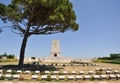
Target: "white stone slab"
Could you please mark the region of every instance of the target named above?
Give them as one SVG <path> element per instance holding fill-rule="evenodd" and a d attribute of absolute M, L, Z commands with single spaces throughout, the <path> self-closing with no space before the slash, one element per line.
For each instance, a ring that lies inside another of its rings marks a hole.
<path fill-rule="evenodd" d="M 30 74 L 30 70 L 27 70 L 23 73 L 27 74 Z"/>
<path fill-rule="evenodd" d="M 83 71 L 79 71 L 79 74 L 85 74 L 85 72 Z"/>
<path fill-rule="evenodd" d="M 63 66 L 63 64 L 59 64 L 62 66 Z"/>
<path fill-rule="evenodd" d="M 61 80 L 65 79 L 65 75 L 59 75 L 59 79 Z"/>
<path fill-rule="evenodd" d="M 12 82 L 3 82 L 6 83 L 14 83 Z"/>
<path fill-rule="evenodd" d="M 15 74 L 14 76 L 13 74 L 13 78 L 17 79 L 21 76 L 19 74 Z"/>
<path fill-rule="evenodd" d="M 7 74 L 6 73 L 5 78 L 8 78 L 12 76 L 11 74 Z"/>
<path fill-rule="evenodd" d="M 84 82 L 87 83 L 95 83 L 93 82 Z"/>
<path fill-rule="evenodd" d="M 47 79 L 47 75 L 43 75 L 42 74 L 41 79 Z"/>
<path fill-rule="evenodd" d="M 99 68 L 95 68 L 96 71 L 99 71 L 101 69 Z"/>
<path fill-rule="evenodd" d="M 82 76 L 80 75 L 76 75 L 76 79 L 82 79 Z"/>
<path fill-rule="evenodd" d="M 100 77 L 100 75 L 93 75 L 94 79 L 99 79 Z"/>
<path fill-rule="evenodd" d="M 112 68 L 108 68 L 108 70 L 112 70 Z"/>
<path fill-rule="evenodd" d="M 61 64 L 56 64 L 59 66 Z"/>
<path fill-rule="evenodd" d="M 37 79 L 38 77 L 38 75 L 32 75 L 31 78 L 33 79 Z"/>
<path fill-rule="evenodd" d="M 0 77 L 4 75 L 0 74 Z"/>
<path fill-rule="evenodd" d="M 94 73 L 94 71 L 90 71 L 87 73 L 92 74 Z"/>
<path fill-rule="evenodd" d="M 107 68 L 102 68 L 103 71 L 107 70 L 105 69 Z"/>
<path fill-rule="evenodd" d="M 68 64 L 65 64 L 65 66 L 68 66 Z"/>
<path fill-rule="evenodd" d="M 101 78 L 106 79 L 107 77 L 107 75 L 101 75 Z"/>
<path fill-rule="evenodd" d="M 85 75 L 84 78 L 86 79 L 90 79 L 92 77 L 89 75 Z"/>
<path fill-rule="evenodd" d="M 4 72 L 2 71 L 4 70 L 0 70 L 0 73 Z"/>
<path fill-rule="evenodd" d="M 107 82 L 98 82 L 101 83 L 109 83 Z"/>
<path fill-rule="evenodd" d="M 55 79 L 54 80 L 57 78 L 56 75 L 51 75 L 51 79 Z"/>
<path fill-rule="evenodd" d="M 68 71 L 63 71 L 63 74 L 68 74 Z"/>
<path fill-rule="evenodd" d="M 108 70 L 107 69 L 106 74 L 111 74 L 113 72 Z"/>
<path fill-rule="evenodd" d="M 59 71 L 53 71 L 54 74 L 59 74 Z"/>
<path fill-rule="evenodd" d="M 69 75 L 68 78 L 69 80 L 73 80 L 74 78 L 74 76 L 73 75 Z"/>
<path fill-rule="evenodd" d="M 26 82 L 17 82 L 20 83 L 28 83 Z"/>
<path fill-rule="evenodd" d="M 39 74 L 41 72 L 39 71 L 35 71 L 35 74 Z"/>
<path fill-rule="evenodd" d="M 109 77 L 112 78 L 116 78 L 116 75 L 112 74 L 110 74 Z"/>
<path fill-rule="evenodd" d="M 78 72 L 74 71 L 71 71 L 71 74 L 76 74 Z"/>
<path fill-rule="evenodd" d="M 11 73 L 13 71 L 11 70 L 7 70 L 7 73 Z"/>
<path fill-rule="evenodd" d="M 112 71 L 116 74 L 118 74 L 120 72 L 117 70 Z"/>
<path fill-rule="evenodd" d="M 22 73 L 22 70 L 17 70 L 17 73 L 20 73 L 18 74 Z"/>
<path fill-rule="evenodd" d="M 52 64 L 54 66 L 57 64 Z"/>
<path fill-rule="evenodd" d="M 45 74 L 49 74 L 51 72 L 49 71 L 45 71 Z"/>
<path fill-rule="evenodd" d="M 116 74 L 116 77 L 119 78 L 120 78 L 120 74 Z"/>

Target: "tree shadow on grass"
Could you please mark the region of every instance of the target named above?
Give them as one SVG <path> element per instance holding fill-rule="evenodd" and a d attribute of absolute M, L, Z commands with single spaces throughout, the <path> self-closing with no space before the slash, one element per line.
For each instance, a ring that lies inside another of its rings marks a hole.
<path fill-rule="evenodd" d="M 24 70 L 22 71 L 27 70 L 36 71 L 34 70 L 45 71 L 45 70 L 52 71 L 59 70 L 61 68 L 56 68 L 55 66 L 51 65 L 36 65 L 28 64 L 24 64 L 24 65 L 20 67 L 21 66 L 15 65 L 4 65 L 0 68 L 2 69 L 9 70 L 7 69 L 16 70 Z"/>

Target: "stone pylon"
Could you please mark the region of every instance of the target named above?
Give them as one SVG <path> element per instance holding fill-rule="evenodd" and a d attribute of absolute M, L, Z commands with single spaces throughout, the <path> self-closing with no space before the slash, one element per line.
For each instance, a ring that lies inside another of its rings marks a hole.
<path fill-rule="evenodd" d="M 50 53 L 50 57 L 55 57 L 56 58 L 61 57 L 60 47 L 60 43 L 59 40 L 53 40 L 52 43 L 52 45 Z"/>

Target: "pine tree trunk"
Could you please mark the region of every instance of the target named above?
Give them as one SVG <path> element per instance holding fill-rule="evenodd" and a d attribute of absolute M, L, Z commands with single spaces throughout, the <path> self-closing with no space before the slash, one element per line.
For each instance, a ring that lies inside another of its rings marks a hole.
<path fill-rule="evenodd" d="M 25 35 L 24 36 L 21 47 L 20 52 L 19 61 L 18 66 L 23 66 L 24 62 L 24 58 L 26 45 L 27 43 L 28 35 L 27 34 Z"/>

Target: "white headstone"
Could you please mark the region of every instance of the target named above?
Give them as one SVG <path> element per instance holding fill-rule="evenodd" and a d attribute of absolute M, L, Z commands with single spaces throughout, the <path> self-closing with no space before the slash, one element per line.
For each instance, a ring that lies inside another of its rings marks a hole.
<path fill-rule="evenodd" d="M 74 80 L 74 76 L 73 75 L 69 75 L 68 78 L 70 80 Z"/>
<path fill-rule="evenodd" d="M 47 75 L 42 75 L 41 78 L 42 79 L 44 80 L 47 79 Z"/>
<path fill-rule="evenodd" d="M 17 73 L 20 73 L 18 74 L 22 73 L 22 70 L 17 70 Z"/>
<path fill-rule="evenodd" d="M 65 75 L 59 75 L 59 79 L 62 80 L 66 79 L 65 78 Z"/>
<path fill-rule="evenodd" d="M 19 79 L 20 75 L 18 74 L 14 74 L 16 75 L 13 75 L 14 80 L 15 79 Z"/>
<path fill-rule="evenodd" d="M 51 75 L 51 79 L 55 80 L 57 78 L 56 75 Z"/>
<path fill-rule="evenodd" d="M 81 79 L 82 79 L 82 76 L 80 75 L 76 75 L 76 80 Z"/>

